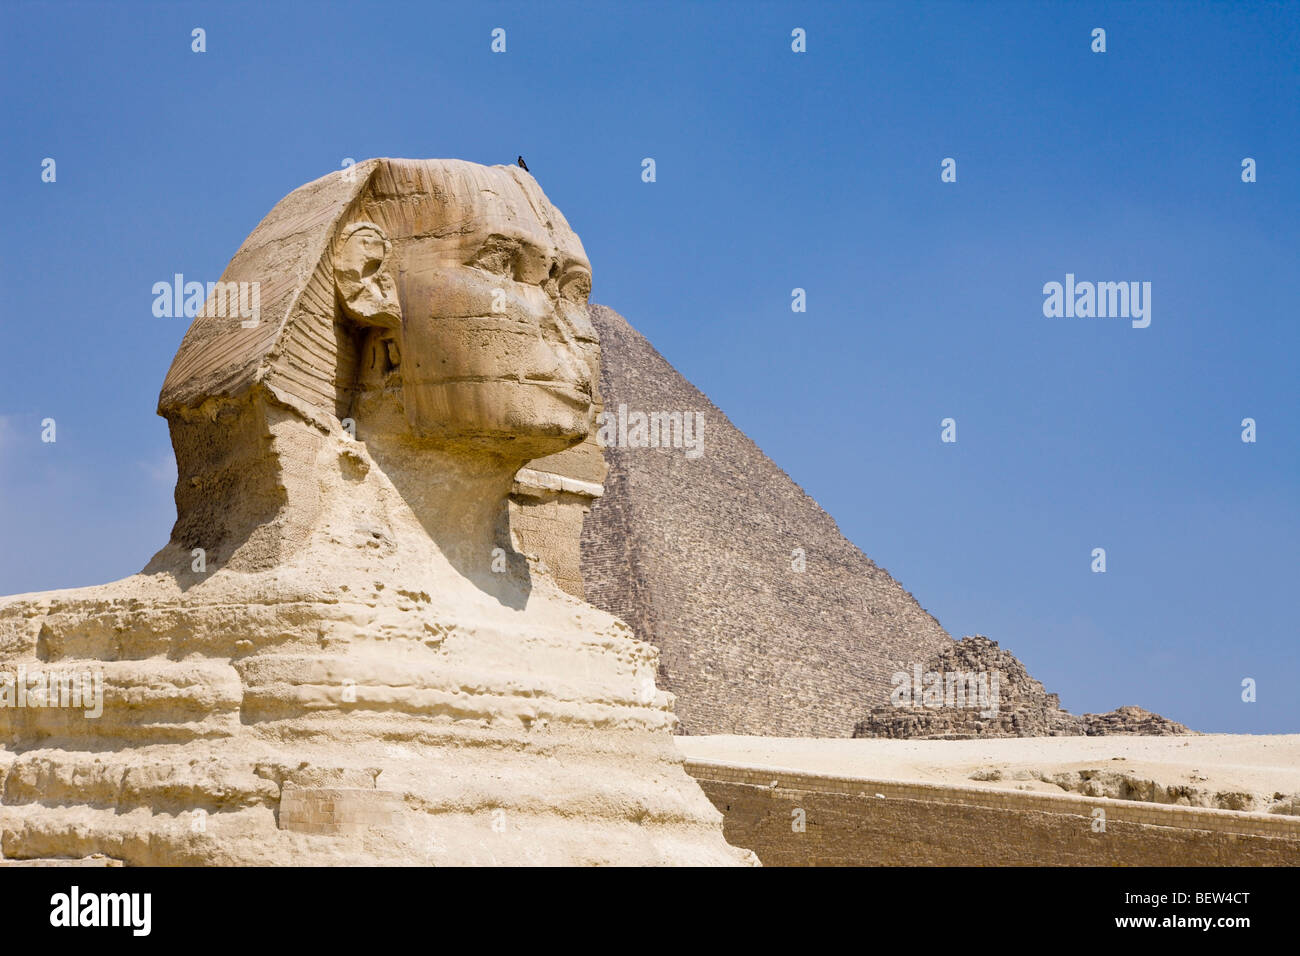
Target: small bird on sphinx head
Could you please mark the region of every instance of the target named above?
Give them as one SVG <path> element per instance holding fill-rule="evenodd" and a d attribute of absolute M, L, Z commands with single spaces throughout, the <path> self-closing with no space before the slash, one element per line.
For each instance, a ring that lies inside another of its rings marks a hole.
<path fill-rule="evenodd" d="M 529 170 L 527 165 L 521 155 L 517 157 L 517 165 L 525 171 L 528 172 Z"/>

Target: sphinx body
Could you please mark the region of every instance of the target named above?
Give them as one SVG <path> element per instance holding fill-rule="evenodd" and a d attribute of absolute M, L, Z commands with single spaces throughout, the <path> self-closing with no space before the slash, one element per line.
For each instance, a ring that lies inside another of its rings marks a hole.
<path fill-rule="evenodd" d="M 301 187 L 277 204 L 235 255 L 221 282 L 259 282 L 261 311 L 254 322 L 204 313 L 193 321 L 164 383 L 158 410 L 168 421 L 178 465 L 177 518 L 170 540 L 141 573 L 109 585 L 0 598 L 0 673 L 87 672 L 102 675 L 102 714 L 61 706 L 0 706 L 0 855 L 8 859 L 106 858 L 131 864 L 386 863 L 753 863 L 722 839 L 720 816 L 684 770 L 671 741 L 672 698 L 655 687 L 656 653 L 621 621 L 563 592 L 514 548 L 506 500 L 520 467 L 583 442 L 592 430 L 600 347 L 585 314 L 591 269 L 578 238 L 525 170 L 453 161 L 371 160 Z"/>

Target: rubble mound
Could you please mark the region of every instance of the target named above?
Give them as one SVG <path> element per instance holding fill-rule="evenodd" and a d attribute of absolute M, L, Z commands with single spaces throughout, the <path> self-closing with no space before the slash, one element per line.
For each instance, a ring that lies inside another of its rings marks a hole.
<path fill-rule="evenodd" d="M 1127 706 L 1105 714 L 1073 715 L 1061 708 L 1058 694 L 1048 693 L 1043 684 L 1030 676 L 1022 662 L 985 635 L 973 635 L 952 643 L 926 662 L 903 666 L 894 674 L 894 690 L 889 703 L 872 707 L 855 724 L 853 736 L 904 739 L 965 739 L 983 737 L 1091 736 L 1124 734 L 1168 735 L 1192 733 L 1189 728 L 1139 707 Z"/>

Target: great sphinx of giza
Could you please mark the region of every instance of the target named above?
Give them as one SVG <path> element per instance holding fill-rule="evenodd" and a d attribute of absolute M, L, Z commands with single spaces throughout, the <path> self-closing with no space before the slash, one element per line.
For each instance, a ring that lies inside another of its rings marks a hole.
<path fill-rule="evenodd" d="M 0 852 L 10 860 L 101 858 L 133 864 L 537 863 L 712 864 L 754 861 L 722 839 L 721 817 L 685 771 L 671 741 L 673 698 L 655 687 L 656 652 L 621 621 L 561 591 L 512 548 L 506 501 L 521 466 L 584 441 L 591 429 L 600 349 L 586 312 L 591 270 L 579 239 L 526 171 L 459 161 L 375 159 L 300 187 L 277 204 L 234 255 L 221 283 L 260 283 L 260 314 L 195 317 L 164 381 L 158 411 L 168 421 L 178 466 L 177 519 L 169 542 L 140 574 L 106 585 L 0 599 L 0 674 L 102 674 L 102 714 L 66 705 L 52 677 L 44 704 L 0 706 Z"/>

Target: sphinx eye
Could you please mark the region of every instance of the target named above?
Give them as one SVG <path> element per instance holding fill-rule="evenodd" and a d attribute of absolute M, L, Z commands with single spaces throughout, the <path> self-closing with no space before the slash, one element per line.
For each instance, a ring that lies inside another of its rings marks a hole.
<path fill-rule="evenodd" d="M 495 235 L 489 237 L 470 259 L 469 264 L 489 272 L 513 277 L 516 273 L 521 249 L 519 241 Z"/>
<path fill-rule="evenodd" d="M 570 271 L 561 279 L 560 286 L 561 295 L 573 302 L 581 304 L 586 302 L 590 294 L 591 288 L 591 277 L 589 273 L 580 269 L 575 269 Z"/>

